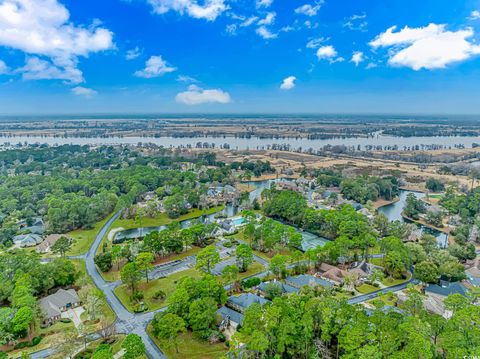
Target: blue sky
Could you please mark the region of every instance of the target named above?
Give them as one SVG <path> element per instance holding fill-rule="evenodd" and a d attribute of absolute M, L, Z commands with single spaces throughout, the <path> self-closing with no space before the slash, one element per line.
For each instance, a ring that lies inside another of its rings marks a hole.
<path fill-rule="evenodd" d="M 480 113 L 480 1 L 438 0 L 355 0 L 114 0 L 0 0 L 0 113 L 151 113 L 335 113 Z"/>

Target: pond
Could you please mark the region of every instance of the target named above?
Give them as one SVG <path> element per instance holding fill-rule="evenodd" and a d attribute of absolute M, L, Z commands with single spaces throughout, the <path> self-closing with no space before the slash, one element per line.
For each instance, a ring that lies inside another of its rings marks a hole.
<path fill-rule="evenodd" d="M 187 228 L 193 223 L 213 223 L 219 216 L 234 217 L 241 209 L 228 203 L 222 211 L 212 214 L 203 216 L 193 219 L 180 221 L 181 228 Z M 117 232 L 114 238 L 114 243 L 120 243 L 129 239 L 140 238 L 154 231 L 160 231 L 166 229 L 165 225 L 161 226 L 155 227 L 147 227 L 130 229 Z M 302 250 L 305 251 L 310 248 L 315 248 L 318 246 L 323 246 L 328 240 L 306 231 L 301 231 L 297 229 L 303 236 L 302 245 Z M 248 199 L 252 202 L 260 197 L 263 190 L 271 187 L 272 183 L 280 181 L 280 179 L 273 179 L 275 180 L 253 181 L 244 182 L 246 184 L 255 186 L 255 190 L 251 191 Z M 244 221 L 244 217 L 237 217 L 233 219 L 235 225 L 241 225 Z"/>
<path fill-rule="evenodd" d="M 400 190 L 399 197 L 399 201 L 379 208 L 378 211 L 383 214 L 391 221 L 397 220 L 408 223 L 412 222 L 403 218 L 401 214 L 405 205 L 407 196 L 409 193 L 413 193 L 418 199 L 425 197 L 425 193 L 404 190 Z M 422 232 L 434 235 L 437 239 L 439 247 L 444 248 L 448 247 L 448 235 L 442 232 L 426 227 L 422 225 L 418 225 Z"/>

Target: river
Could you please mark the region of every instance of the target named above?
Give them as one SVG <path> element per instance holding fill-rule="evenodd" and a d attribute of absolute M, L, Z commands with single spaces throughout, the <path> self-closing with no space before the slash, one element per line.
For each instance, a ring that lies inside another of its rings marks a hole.
<path fill-rule="evenodd" d="M 383 214 L 391 221 L 399 220 L 403 222 L 411 222 L 403 218 L 401 214 L 405 205 L 407 196 L 409 193 L 413 193 L 418 199 L 425 197 L 425 193 L 404 190 L 400 190 L 399 197 L 399 201 L 393 203 L 386 206 L 381 207 L 378 211 Z M 420 229 L 424 232 L 434 235 L 437 239 L 439 247 L 444 248 L 448 247 L 448 237 L 445 233 L 435 230 L 429 228 L 421 225 L 418 225 Z"/>
<path fill-rule="evenodd" d="M 283 138 L 263 138 L 253 137 L 249 138 L 221 137 L 185 137 L 181 138 L 171 137 L 143 137 L 139 136 L 125 137 L 64 137 L 42 136 L 12 136 L 0 137 L 0 144 L 6 145 L 27 144 L 46 144 L 51 146 L 68 144 L 89 145 L 121 145 L 126 144 L 135 145 L 139 143 L 150 143 L 167 148 L 174 147 L 196 147 L 197 143 L 202 143 L 214 144 L 217 149 L 227 143 L 231 149 L 245 150 L 250 149 L 266 149 L 274 145 L 289 145 L 292 151 L 301 148 L 305 150 L 311 148 L 316 151 L 327 145 L 346 145 L 365 150 L 367 146 L 398 146 L 399 151 L 405 147 L 410 148 L 423 145 L 428 146 L 437 145 L 446 148 L 462 145 L 470 149 L 474 143 L 480 143 L 480 137 L 456 136 L 421 137 L 404 137 L 388 136 L 379 134 L 373 137 L 352 137 L 346 138 L 342 137 L 329 139 Z"/>

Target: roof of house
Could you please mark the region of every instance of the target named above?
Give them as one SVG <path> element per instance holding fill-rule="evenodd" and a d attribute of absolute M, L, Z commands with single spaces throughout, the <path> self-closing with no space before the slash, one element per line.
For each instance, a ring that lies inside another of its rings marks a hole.
<path fill-rule="evenodd" d="M 226 319 L 228 316 L 231 321 L 241 325 L 243 323 L 244 315 L 240 313 L 229 308 L 225 306 L 223 306 L 217 310 L 217 313 L 222 316 L 223 319 Z"/>
<path fill-rule="evenodd" d="M 459 294 L 465 296 L 467 292 L 467 288 L 460 282 L 451 282 L 441 281 L 440 284 L 430 284 L 426 287 L 425 291 L 429 293 L 445 296 L 452 294 Z"/>
<path fill-rule="evenodd" d="M 262 282 L 258 287 L 258 289 L 265 293 L 266 287 L 267 289 L 267 284 L 271 283 L 280 286 L 283 293 L 286 293 L 299 292 L 299 289 L 285 283 L 279 282 Z"/>
<path fill-rule="evenodd" d="M 18 245 L 23 246 L 34 246 L 42 242 L 42 237 L 37 234 L 30 233 L 26 234 L 18 235 L 13 238 L 13 242 Z"/>
<path fill-rule="evenodd" d="M 331 269 L 336 268 L 338 268 L 333 265 L 327 264 L 329 263 L 322 262 L 322 263 L 319 268 L 320 271 L 322 272 L 326 272 L 330 270 Z"/>
<path fill-rule="evenodd" d="M 325 280 L 309 275 L 301 274 L 303 275 L 294 276 L 290 276 L 286 278 L 287 283 L 298 288 L 300 288 L 306 286 L 318 285 L 326 287 L 331 287 L 334 285 L 333 284 Z"/>
<path fill-rule="evenodd" d="M 348 277 L 348 272 L 335 267 L 334 267 L 323 273 L 322 276 L 323 277 L 332 281 L 342 283 L 344 280 L 347 275 Z"/>
<path fill-rule="evenodd" d="M 65 289 L 59 289 L 57 292 L 41 299 L 40 300 L 40 304 L 45 313 L 48 319 L 57 316 L 61 314 L 61 308 L 67 306 L 68 304 L 79 303 L 80 300 L 75 290 L 73 289 L 63 290 Z"/>
<path fill-rule="evenodd" d="M 45 229 L 43 225 L 33 225 L 25 228 L 24 227 L 25 232 L 27 229 L 30 233 L 42 235 L 45 231 Z"/>
<path fill-rule="evenodd" d="M 267 303 L 270 302 L 266 299 L 254 294 L 250 293 L 243 293 L 237 296 L 230 296 L 227 301 L 238 306 L 242 308 L 247 308 L 253 304 L 258 304 L 262 305 Z"/>

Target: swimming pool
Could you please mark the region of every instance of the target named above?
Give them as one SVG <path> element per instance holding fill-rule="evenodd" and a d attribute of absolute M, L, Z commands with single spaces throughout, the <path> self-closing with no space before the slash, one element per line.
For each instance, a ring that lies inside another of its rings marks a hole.
<path fill-rule="evenodd" d="M 236 218 L 232 218 L 232 222 L 234 226 L 238 226 L 241 225 L 245 223 L 245 218 L 243 217 L 234 217 Z"/>

